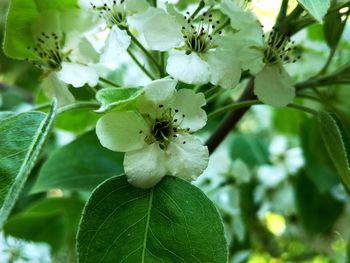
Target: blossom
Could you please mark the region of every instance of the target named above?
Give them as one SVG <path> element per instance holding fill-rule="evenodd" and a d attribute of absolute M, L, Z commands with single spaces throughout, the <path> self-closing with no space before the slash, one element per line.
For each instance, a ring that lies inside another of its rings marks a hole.
<path fill-rule="evenodd" d="M 99 77 L 98 72 L 91 64 L 88 56 L 84 57 L 79 54 L 79 50 L 81 42 L 81 33 L 72 28 L 68 28 L 65 20 L 70 18 L 74 15 L 79 16 L 79 12 L 68 12 L 53 10 L 48 10 L 41 13 L 32 25 L 33 44 L 27 47 L 28 57 L 25 59 L 34 65 L 43 70 L 43 84 L 44 92 L 48 95 L 57 97 L 61 105 L 74 101 L 73 95 L 69 92 L 67 84 L 71 84 L 74 87 L 81 87 L 87 84 L 91 86 L 97 85 Z M 85 53 L 93 54 L 92 50 L 89 50 Z"/>
<path fill-rule="evenodd" d="M 221 10 L 231 18 L 231 26 L 239 32 L 231 34 L 224 39 L 219 39 L 220 45 L 226 48 L 231 48 L 237 50 L 237 54 L 244 70 L 249 70 L 250 73 L 255 75 L 255 87 L 254 92 L 260 100 L 266 104 L 277 107 L 281 107 L 285 106 L 292 101 L 295 96 L 295 90 L 292 79 L 284 68 L 284 63 L 293 62 L 297 61 L 291 54 L 295 48 L 289 37 L 280 33 L 275 27 L 266 38 L 260 25 L 254 17 L 254 13 L 242 11 L 233 1 L 225 0 L 222 4 Z"/>
<path fill-rule="evenodd" d="M 100 51 L 101 57 L 100 63 L 108 65 L 115 65 L 116 62 L 121 53 L 125 52 L 131 44 L 131 39 L 125 29 L 127 28 L 127 17 L 133 14 L 145 11 L 149 5 L 146 0 L 80 0 L 79 5 L 84 8 L 99 16 L 100 18 L 96 24 L 99 32 L 107 32 L 107 37 L 102 46 Z"/>
<path fill-rule="evenodd" d="M 206 102 L 203 93 L 195 94 L 193 90 L 186 89 L 176 90 L 177 81 L 170 79 L 159 79 L 144 87 L 144 92 L 139 98 L 136 109 L 123 111 L 111 111 L 101 117 L 97 123 L 96 130 L 97 135 L 102 145 L 113 151 L 125 152 L 124 167 L 127 178 L 132 185 L 143 188 L 148 188 L 153 186 L 157 183 L 166 175 L 172 175 L 187 180 L 196 179 L 204 170 L 207 166 L 208 160 L 208 150 L 192 133 L 202 128 L 205 124 L 207 119 L 205 111 L 201 108 Z"/>
<path fill-rule="evenodd" d="M 132 16 L 128 19 L 129 25 L 135 27 L 138 31 L 142 33 L 147 44 L 151 50 L 165 51 L 169 51 L 169 55 L 166 69 L 169 74 L 176 79 L 186 83 L 200 85 L 210 82 L 215 85 L 219 85 L 225 88 L 231 88 L 237 85 L 241 76 L 241 63 L 236 58 L 235 50 L 231 49 L 224 49 L 218 44 L 217 39 L 221 36 L 222 32 L 220 28 L 221 24 L 219 20 L 214 19 L 213 15 L 209 13 L 205 13 L 201 15 L 199 23 L 195 22 L 189 12 L 184 17 L 169 6 L 167 14 L 163 9 L 155 8 L 149 8 L 146 12 Z"/>

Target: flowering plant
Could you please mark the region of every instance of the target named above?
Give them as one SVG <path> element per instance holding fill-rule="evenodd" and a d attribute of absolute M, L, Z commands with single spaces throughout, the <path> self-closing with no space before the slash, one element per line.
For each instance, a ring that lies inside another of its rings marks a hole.
<path fill-rule="evenodd" d="M 4 17 L 3 49 L 4 73 L 0 73 L 0 91 L 5 88 L 0 97 L 0 229 L 6 235 L 31 241 L 47 243 L 53 260 L 59 262 L 242 262 L 261 257 L 292 261 L 312 258 L 318 248 L 304 247 L 302 251 L 294 251 L 286 244 L 289 239 L 299 244 L 304 236 L 313 237 L 337 230 L 336 220 L 340 218 L 348 201 L 346 191 L 350 191 L 350 176 L 348 142 L 349 111 L 345 86 L 349 84 L 349 53 L 347 20 L 350 13 L 350 2 L 341 0 L 283 0 L 277 1 L 233 0 L 52 0 L 5 0 L 8 8 Z M 276 12 L 270 12 L 267 20 L 259 5 L 278 2 Z M 6 249 L 13 260 L 26 258 L 13 250 Z M 327 214 L 318 224 L 318 210 Z M 328 247 L 336 246 L 325 238 Z M 329 256 L 329 260 L 339 260 L 337 256 Z"/>

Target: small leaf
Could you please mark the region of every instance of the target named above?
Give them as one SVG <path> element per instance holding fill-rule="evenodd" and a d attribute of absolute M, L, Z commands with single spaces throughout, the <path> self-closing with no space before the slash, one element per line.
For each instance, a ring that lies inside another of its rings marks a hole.
<path fill-rule="evenodd" d="M 349 143 L 344 141 L 345 135 L 340 128 L 337 123 L 335 119 L 328 113 L 324 112 L 320 112 L 318 116 L 319 127 L 321 131 L 322 137 L 329 155 L 333 162 L 343 183 L 348 191 L 350 193 L 350 173 L 349 160 L 348 154 L 345 143 Z"/>
<path fill-rule="evenodd" d="M 143 88 L 106 88 L 101 90 L 97 93 L 96 98 L 102 105 L 100 109 L 96 112 L 105 112 L 112 109 L 115 110 L 128 110 L 132 109 L 136 107 L 136 102 L 139 96 L 143 93 Z"/>
<path fill-rule="evenodd" d="M 307 12 L 309 12 L 318 22 L 322 23 L 323 19 L 323 18 L 326 14 L 330 6 L 330 0 L 298 0 L 299 4 L 301 4 Z"/>
<path fill-rule="evenodd" d="M 97 138 L 95 131 L 90 131 L 69 144 L 61 148 L 52 155 L 44 164 L 39 174 L 37 181 L 33 187 L 32 192 L 35 193 L 49 190 L 53 188 L 60 188 L 66 190 L 76 190 L 91 191 L 99 184 L 108 178 L 123 173 L 123 154 L 121 153 L 113 152 L 101 146 L 101 145 Z"/>
<path fill-rule="evenodd" d="M 33 167 L 52 126 L 56 111 L 56 101 L 53 102 L 52 108 L 49 114 L 34 112 L 23 113 L 0 120 L 0 206 L 0 228 L 2 227 L 18 197 L 27 179 L 28 175 Z"/>
<path fill-rule="evenodd" d="M 145 190 L 131 186 L 124 176 L 108 179 L 95 190 L 87 203 L 78 233 L 78 257 L 80 263 L 95 262 L 152 262 L 213 262 L 227 262 L 227 249 L 222 222 L 214 205 L 201 191 L 189 183 L 174 177 L 166 177 L 154 188 Z"/>

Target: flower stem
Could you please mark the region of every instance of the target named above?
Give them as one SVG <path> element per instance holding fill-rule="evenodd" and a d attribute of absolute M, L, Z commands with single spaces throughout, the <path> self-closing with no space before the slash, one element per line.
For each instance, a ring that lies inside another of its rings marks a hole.
<path fill-rule="evenodd" d="M 160 74 L 162 72 L 162 68 L 161 67 L 157 61 L 151 53 L 141 44 L 135 36 L 131 33 L 129 29 L 126 29 L 133 42 L 140 48 L 150 61 L 152 61 L 159 71 Z"/>
<path fill-rule="evenodd" d="M 211 136 L 206 142 L 206 144 L 208 147 L 209 153 L 213 153 L 215 150 L 230 132 L 234 128 L 250 107 L 250 105 L 239 108 L 228 113 L 221 123 L 220 123 L 218 128 L 214 132 Z M 244 102 L 256 99 L 256 97 L 253 92 L 254 84 L 254 80 L 251 78 L 245 90 L 238 100 L 238 103 Z"/>
<path fill-rule="evenodd" d="M 231 110 L 235 110 L 252 106 L 261 104 L 263 103 L 258 100 L 246 100 L 248 101 L 237 102 L 224 106 L 208 114 L 208 116 L 209 120 L 211 118 L 217 117 Z"/>
<path fill-rule="evenodd" d="M 102 77 L 99 78 L 100 81 L 115 87 L 119 88 L 121 86 L 116 83 L 112 81 Z"/>
<path fill-rule="evenodd" d="M 190 17 L 191 20 L 193 20 L 201 10 L 202 9 L 205 7 L 205 4 L 203 0 L 201 0 L 198 5 L 196 9 Z"/>
<path fill-rule="evenodd" d="M 310 108 L 300 105 L 292 103 L 291 103 L 287 105 L 287 107 L 296 109 L 313 115 L 318 115 L 318 112 Z"/>
<path fill-rule="evenodd" d="M 139 67 L 150 79 L 154 80 L 155 78 L 141 63 L 136 57 L 129 49 L 128 51 L 127 51 L 130 56 L 133 60 Z"/>
<path fill-rule="evenodd" d="M 77 102 L 75 103 L 63 106 L 60 108 L 58 110 L 57 114 L 61 114 L 66 112 L 69 111 L 77 109 L 92 109 L 94 110 L 99 108 L 100 106 L 100 104 L 96 102 Z"/>

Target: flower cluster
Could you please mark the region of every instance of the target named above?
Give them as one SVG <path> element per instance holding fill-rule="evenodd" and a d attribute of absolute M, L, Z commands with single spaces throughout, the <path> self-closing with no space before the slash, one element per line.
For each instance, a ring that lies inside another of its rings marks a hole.
<path fill-rule="evenodd" d="M 206 113 L 202 108 L 206 103 L 205 96 L 190 89 L 176 89 L 178 82 L 186 84 L 188 88 L 204 88 L 214 86 L 228 89 L 236 87 L 244 76 L 255 77 L 255 93 L 259 100 L 272 106 L 283 107 L 292 101 L 295 95 L 292 79 L 284 68 L 285 62 L 293 62 L 298 58 L 293 58 L 294 47 L 289 37 L 285 36 L 275 29 L 266 36 L 257 18 L 249 9 L 249 1 L 224 0 L 220 1 L 206 1 L 210 7 L 201 2 L 196 11 L 178 11 L 174 5 L 164 4 L 164 8 L 151 6 L 147 0 L 78 0 L 79 5 L 69 9 L 55 7 L 44 9 L 32 22 L 32 39 L 25 52 L 26 59 L 43 71 L 42 87 L 49 97 L 57 97 L 61 105 L 74 102 L 75 98 L 69 90 L 70 86 L 78 88 L 85 86 L 104 88 L 99 86 L 99 81 L 121 65 L 122 57 L 127 54 L 151 80 L 142 88 L 135 107 L 127 107 L 107 110 L 97 123 L 96 132 L 103 146 L 113 151 L 125 152 L 124 168 L 130 183 L 139 187 L 152 187 L 166 175 L 174 175 L 190 181 L 200 175 L 207 166 L 208 158 L 208 149 L 192 134 L 206 125 Z M 116 104 L 120 98 L 110 97 L 109 101 L 114 100 Z M 128 84 L 122 83 L 120 90 Z"/>

